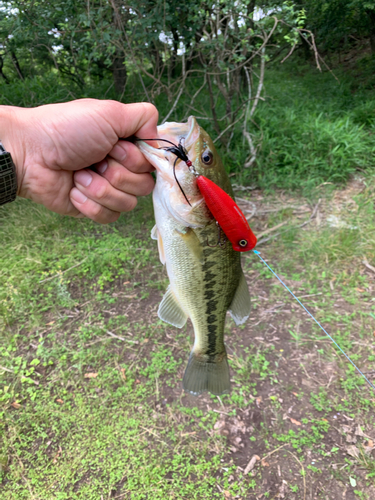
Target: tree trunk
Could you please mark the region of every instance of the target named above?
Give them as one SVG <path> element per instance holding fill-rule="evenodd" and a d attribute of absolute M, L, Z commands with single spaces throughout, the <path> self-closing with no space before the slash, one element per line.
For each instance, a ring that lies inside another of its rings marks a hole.
<path fill-rule="evenodd" d="M 112 66 L 112 71 L 114 82 L 115 89 L 118 94 L 122 94 L 124 90 L 126 84 L 127 78 L 127 72 L 125 62 L 125 57 L 124 52 L 120 49 L 116 49 L 115 56 Z"/>
<path fill-rule="evenodd" d="M 159 51 L 159 47 L 157 45 L 154 41 L 151 47 L 150 45 L 150 55 L 151 57 L 154 62 L 154 75 L 159 78 L 162 76 L 163 66 L 162 56 L 161 55 Z"/>
<path fill-rule="evenodd" d="M 4 79 L 7 84 L 9 84 L 10 83 L 8 79 L 4 73 L 3 70 L 3 65 L 4 63 L 3 58 L 0 54 L 0 76 Z"/>
<path fill-rule="evenodd" d="M 174 27 L 170 30 L 172 31 L 173 39 L 173 48 L 171 60 L 171 75 L 173 79 L 176 75 L 177 54 L 179 46 L 179 36 L 177 31 Z"/>
<path fill-rule="evenodd" d="M 366 9 L 365 11 L 370 21 L 369 25 L 370 25 L 369 29 L 370 37 L 370 42 L 371 52 L 373 56 L 375 53 L 375 10 L 370 9 Z"/>
<path fill-rule="evenodd" d="M 12 49 L 11 54 L 11 58 L 14 66 L 20 79 L 23 80 L 24 80 L 24 77 L 19 64 L 18 60 L 14 51 Z"/>
<path fill-rule="evenodd" d="M 118 94 L 122 94 L 124 91 L 127 79 L 127 72 L 125 62 L 125 51 L 120 48 L 122 46 L 116 46 L 113 62 L 111 67 L 113 76 L 115 89 Z M 122 9 L 120 14 L 120 6 L 118 0 L 112 0 L 111 2 L 113 10 L 112 17 L 113 23 L 115 28 L 121 32 L 124 28 L 123 27 L 123 21 L 125 24 L 128 16 L 128 10 L 123 11 Z"/>
<path fill-rule="evenodd" d="M 251 0 L 248 5 L 247 8 L 247 16 L 246 23 L 249 28 L 254 29 L 254 24 L 253 17 L 255 8 L 256 0 Z"/>

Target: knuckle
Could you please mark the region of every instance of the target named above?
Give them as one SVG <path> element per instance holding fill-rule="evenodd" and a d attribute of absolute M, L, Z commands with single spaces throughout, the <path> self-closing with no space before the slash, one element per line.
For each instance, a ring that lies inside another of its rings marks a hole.
<path fill-rule="evenodd" d="M 108 196 L 109 186 L 107 182 L 100 182 L 96 188 L 95 192 L 95 196 L 98 200 L 102 200 L 107 198 Z"/>
<path fill-rule="evenodd" d="M 127 200 L 125 210 L 123 211 L 129 211 L 133 210 L 136 206 L 138 201 L 136 197 L 134 196 L 129 196 Z"/>
<path fill-rule="evenodd" d="M 112 186 L 120 189 L 124 182 L 122 169 L 117 168 L 113 168 L 109 174 L 109 179 Z"/>
<path fill-rule="evenodd" d="M 101 216 L 103 212 L 103 207 L 100 205 L 96 204 L 92 207 L 91 212 L 91 218 L 93 218 L 95 220 L 101 217 Z"/>
<path fill-rule="evenodd" d="M 108 99 L 109 100 L 106 100 L 102 101 L 106 107 L 109 112 L 116 112 L 120 110 L 121 110 L 122 106 L 123 106 L 122 103 L 121 103 L 117 101 Z"/>
<path fill-rule="evenodd" d="M 158 117 L 159 114 L 157 109 L 154 105 L 150 103 L 145 102 L 143 103 L 142 103 L 144 111 L 144 113 L 150 116 L 153 116 Z"/>

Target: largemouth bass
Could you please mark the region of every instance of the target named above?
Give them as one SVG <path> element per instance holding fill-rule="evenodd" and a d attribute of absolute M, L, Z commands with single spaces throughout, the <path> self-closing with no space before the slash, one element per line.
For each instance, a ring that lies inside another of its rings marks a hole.
<path fill-rule="evenodd" d="M 157 240 L 160 260 L 166 267 L 170 284 L 159 306 L 158 315 L 164 321 L 181 329 L 189 317 L 193 325 L 195 340 L 183 379 L 183 388 L 196 396 L 206 391 L 218 395 L 230 392 L 230 376 L 224 340 L 224 328 L 227 310 L 238 325 L 246 321 L 250 312 L 250 298 L 246 281 L 242 271 L 239 252 L 234 251 L 230 242 L 223 246 L 216 245 L 218 240 L 218 228 L 199 191 L 195 178 L 184 163 L 173 154 L 143 142 L 137 142 L 140 149 L 157 171 L 157 180 L 153 195 L 153 199 L 156 224 L 152 232 L 152 238 Z M 209 135 L 200 127 L 194 117 L 190 117 L 187 123 L 166 123 L 158 127 L 158 136 L 177 144 L 182 140 L 196 171 L 214 182 L 234 199 L 232 188 L 220 158 Z M 173 175 L 173 167 L 179 183 L 185 194 L 187 201 Z M 159 147 L 166 145 L 160 141 Z"/>

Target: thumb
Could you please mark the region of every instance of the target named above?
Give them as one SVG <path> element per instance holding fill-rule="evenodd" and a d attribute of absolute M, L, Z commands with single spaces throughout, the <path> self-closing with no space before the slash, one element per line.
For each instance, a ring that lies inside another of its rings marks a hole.
<path fill-rule="evenodd" d="M 144 139 L 157 137 L 157 132 L 158 112 L 155 106 L 149 103 L 141 103 L 125 104 L 115 101 L 98 101 L 99 112 L 106 114 L 103 117 L 106 121 L 113 129 L 117 136 L 125 138 L 134 135 Z"/>

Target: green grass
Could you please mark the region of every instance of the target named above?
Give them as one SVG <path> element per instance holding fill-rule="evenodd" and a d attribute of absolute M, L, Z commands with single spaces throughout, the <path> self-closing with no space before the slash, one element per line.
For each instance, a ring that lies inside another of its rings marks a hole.
<path fill-rule="evenodd" d="M 148 238 L 153 222 L 151 199 L 146 197 L 135 210 L 105 228 L 87 220 L 59 217 L 24 199 L 0 208 L 0 496 L 7 500 L 93 499 L 178 499 L 239 498 L 245 500 L 277 498 L 284 484 L 287 500 L 301 500 L 311 487 L 317 499 L 341 498 L 345 490 L 355 498 L 374 499 L 375 460 L 368 452 L 369 441 L 375 440 L 374 395 L 363 380 L 253 254 L 244 258 L 254 309 L 247 324 L 238 328 L 229 319 L 226 334 L 232 377 L 232 393 L 219 399 L 208 395 L 197 398 L 182 393 L 181 381 L 192 340 L 190 326 L 179 331 L 160 321 L 155 313 L 167 283 L 154 243 Z M 246 155 L 239 132 L 234 136 L 230 152 L 223 152 L 224 160 L 236 183 L 258 184 L 267 190 L 251 195 L 257 206 L 316 203 L 320 197 L 321 225 L 313 221 L 301 230 L 291 207 L 252 218 L 255 233 L 289 220 L 279 237 L 258 248 L 262 255 L 298 296 L 349 355 L 374 382 L 375 275 L 363 265 L 364 258 L 375 267 L 375 229 L 373 159 L 373 97 L 367 87 L 346 76 L 337 85 L 330 75 L 292 66 L 269 70 L 266 82 L 267 99 L 255 116 L 263 131 L 263 144 L 256 167 L 245 173 L 240 169 Z M 1 87 L 3 103 L 29 106 L 86 96 L 115 97 L 107 82 L 81 92 L 50 77 Z M 335 188 L 359 167 L 367 172 L 361 190 L 340 192 Z M 276 189 L 303 188 L 310 200 Z M 262 458 L 246 476 L 243 471 L 253 454 Z M 328 226 L 329 215 L 344 223 L 341 227 Z M 357 447 L 358 457 L 347 453 L 351 442 Z M 356 433 L 359 424 L 365 436 Z"/>
<path fill-rule="evenodd" d="M 231 394 L 220 398 L 186 396 L 181 389 L 181 380 L 190 347 L 189 329 L 177 330 L 157 320 L 156 308 L 167 285 L 154 243 L 148 239 L 152 221 L 151 199 L 145 198 L 134 212 L 105 228 L 91 222 L 60 217 L 22 199 L 0 209 L 2 251 L 1 258 L 0 390 L 0 466 L 2 498 L 12 500 L 131 498 L 192 499 L 225 498 L 275 498 L 284 478 L 288 485 L 288 500 L 301 500 L 305 487 L 319 483 L 330 485 L 320 491 L 318 498 L 338 497 L 353 478 L 351 490 L 359 498 L 371 498 L 375 464 L 372 456 L 365 453 L 369 438 L 375 437 L 374 396 L 363 380 L 298 307 L 254 255 L 245 259 L 245 268 L 252 280 L 253 312 L 247 326 L 236 328 L 231 320 L 226 327 L 233 385 Z M 320 294 L 302 299 L 362 370 L 373 371 L 373 335 L 375 327 L 374 277 L 363 268 L 363 256 L 374 266 L 374 179 L 367 177 L 367 188 L 350 197 L 355 203 L 336 203 L 336 197 L 324 198 L 322 208 L 326 216 L 334 209 L 347 224 L 359 228 L 345 230 L 312 224 L 302 230 L 286 233 L 259 250 L 298 295 Z M 367 436 L 357 438 L 358 459 L 348 455 L 343 426 L 347 425 L 351 436 L 359 424 Z M 266 458 L 245 476 L 243 470 L 253 454 Z M 270 226 L 293 213 L 280 211 L 268 219 Z M 269 317 L 264 311 L 281 302 L 285 305 Z M 263 222 L 254 218 L 254 231 Z"/>
<path fill-rule="evenodd" d="M 310 195 L 314 188 L 324 183 L 344 184 L 356 170 L 373 169 L 375 164 L 375 148 L 374 144 L 375 120 L 374 116 L 375 100 L 371 86 L 365 84 L 371 81 L 371 73 L 361 67 L 366 64 L 360 60 L 352 76 L 337 70 L 339 82 L 328 72 L 321 72 L 296 59 L 281 65 L 273 65 L 266 70 L 264 102 L 259 103 L 254 119 L 257 125 L 249 122 L 248 129 L 254 136 L 255 143 L 261 143 L 257 161 L 249 170 L 242 168 L 248 154 L 240 126 L 235 130 L 229 149 L 219 148 L 228 171 L 234 175 L 234 181 L 238 184 L 254 185 L 268 190 L 276 188 L 301 190 Z M 0 103 L 24 106 L 32 106 L 84 97 L 119 99 L 114 91 L 112 82 L 105 79 L 95 85 L 88 85 L 83 89 L 61 80 L 54 73 L 10 85 L 0 82 Z M 170 120 L 179 121 L 186 115 L 186 105 L 191 98 L 183 95 Z M 143 98 L 134 91 L 137 87 L 130 76 L 128 91 L 123 97 L 123 102 L 133 102 Z M 162 117 L 168 113 L 171 105 L 162 93 L 155 101 Z M 202 92 L 196 104 L 199 109 L 206 109 L 209 96 Z M 192 79 L 188 85 L 191 95 L 202 85 L 198 79 Z M 216 134 L 211 122 L 205 120 L 200 123 L 214 138 Z M 219 95 L 216 110 L 219 116 L 226 113 L 225 106 Z M 366 79 L 361 78 L 358 74 L 365 73 Z"/>
<path fill-rule="evenodd" d="M 326 181 L 338 184 L 345 182 L 356 169 L 374 168 L 375 152 L 373 136 L 375 129 L 375 121 L 373 112 L 375 101 L 372 94 L 362 89 L 353 90 L 354 80 L 344 74 L 339 74 L 340 82 L 335 81 L 329 73 L 322 74 L 314 73 L 308 67 L 296 69 L 293 65 L 288 67 L 288 71 L 274 69 L 268 73 L 265 87 L 269 100 L 259 108 L 256 118 L 263 133 L 262 151 L 259 157 L 257 168 L 260 184 L 264 187 L 275 185 L 281 188 L 303 188 L 308 191 Z"/>

